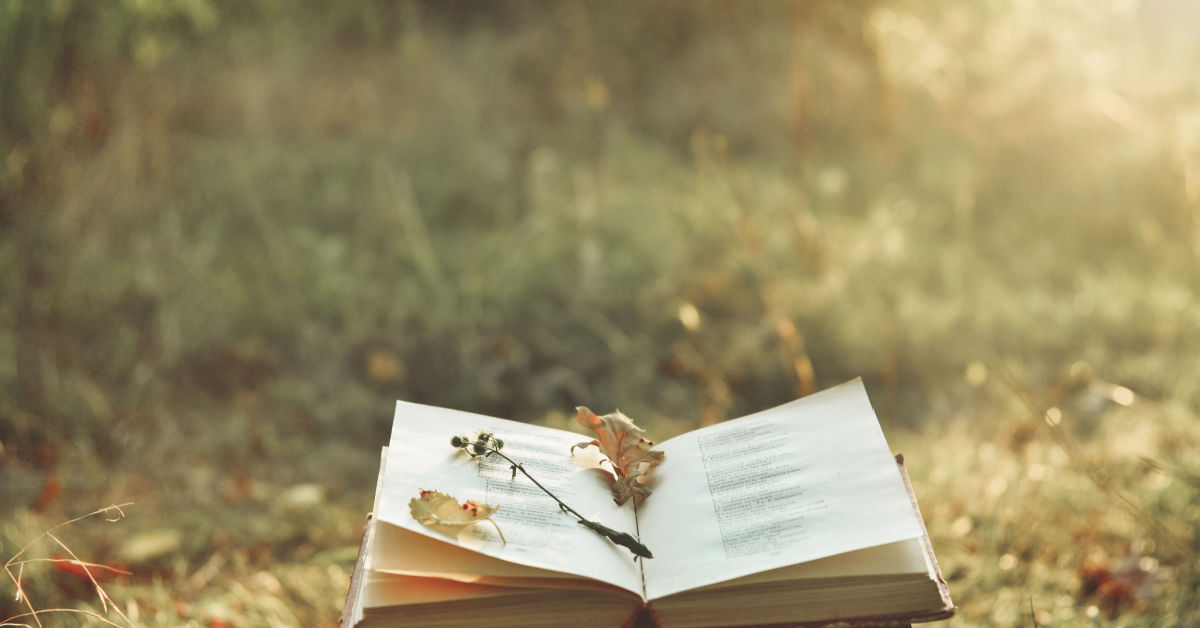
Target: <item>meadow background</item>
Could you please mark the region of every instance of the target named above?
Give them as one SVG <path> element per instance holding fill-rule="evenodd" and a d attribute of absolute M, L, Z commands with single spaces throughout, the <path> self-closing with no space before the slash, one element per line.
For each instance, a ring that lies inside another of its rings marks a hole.
<path fill-rule="evenodd" d="M 337 622 L 396 398 L 566 427 L 578 403 L 606 411 L 618 406 L 661 438 L 768 407 L 862 375 L 894 449 L 903 452 L 959 614 L 945 626 L 1200 625 L 1200 38 L 1200 7 L 1186 0 L 919 2 L 370 2 L 5 0 L 0 6 L 0 560 L 56 524 L 111 504 L 131 503 L 120 522 L 92 516 L 55 533 L 81 558 L 131 571 L 101 583 L 132 624 L 154 626 L 332 626 Z M 20 582 L 37 607 L 103 610 L 88 580 L 65 562 L 28 563 Z M 24 612 L 8 579 L 0 583 L 0 619 Z M 44 538 L 19 558 L 64 558 L 64 549 Z M 100 622 L 59 613 L 47 625 Z"/>

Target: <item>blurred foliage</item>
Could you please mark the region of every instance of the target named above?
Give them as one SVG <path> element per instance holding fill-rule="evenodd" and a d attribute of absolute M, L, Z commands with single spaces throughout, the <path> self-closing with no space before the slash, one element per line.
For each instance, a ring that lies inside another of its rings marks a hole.
<path fill-rule="evenodd" d="M 1200 407 L 1200 83 L 1194 70 L 1200 9 L 1184 0 L 1043 3 L 1001 0 L 947 6 L 901 0 L 866 2 L 277 2 L 7 0 L 0 8 L 0 356 L 0 522 L 0 555 L 58 521 L 112 502 L 137 501 L 129 519 L 80 542 L 97 560 L 126 561 L 127 541 L 175 539 L 165 552 L 142 561 L 122 590 L 158 623 L 313 624 L 334 619 L 394 398 L 560 425 L 576 404 L 622 409 L 661 437 L 766 407 L 862 374 L 893 440 L 902 443 L 965 623 L 1023 624 L 1032 597 L 1039 623 L 1084 621 L 1090 604 L 1127 623 L 1185 624 L 1197 619 L 1196 487 L 1186 481 L 1200 464 L 1195 423 Z M 1155 559 L 1156 592 L 1100 600 L 1080 593 L 1083 566 L 1133 558 Z M 1035 401 L 1033 415 L 995 375 L 1001 364 Z M 34 583 L 45 596 L 87 596 L 45 580 Z M 282 497 L 319 485 L 320 507 Z M 1060 413 L 1059 431 L 1038 427 L 1045 407 Z"/>

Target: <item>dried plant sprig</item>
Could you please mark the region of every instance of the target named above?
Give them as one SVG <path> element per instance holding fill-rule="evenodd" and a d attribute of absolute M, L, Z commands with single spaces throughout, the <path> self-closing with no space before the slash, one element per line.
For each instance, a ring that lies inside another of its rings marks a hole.
<path fill-rule="evenodd" d="M 79 609 L 67 609 L 61 608 L 38 610 L 33 605 L 23 586 L 24 566 L 29 563 L 51 561 L 52 559 L 38 558 L 18 559 L 37 542 L 43 538 L 50 538 L 70 556 L 69 563 L 80 567 L 91 583 L 106 614 L 110 608 L 130 626 L 135 625 L 111 598 L 92 573 L 91 569 L 102 569 L 127 575 L 129 572 L 112 567 L 84 561 L 69 547 L 54 534 L 57 530 L 84 519 L 100 515 L 108 522 L 116 522 L 125 517 L 124 507 L 132 505 L 132 501 L 121 504 L 114 504 L 61 523 L 48 529 L 25 545 L 5 563 L 4 570 L 16 588 L 16 601 L 24 601 L 29 611 L 0 621 L 0 626 L 30 626 L 24 623 L 11 623 L 18 619 L 32 617 L 37 626 L 43 626 L 40 615 L 63 612 L 84 614 L 114 626 L 120 625 L 95 612 Z M 16 566 L 16 573 L 12 570 Z"/>
<path fill-rule="evenodd" d="M 539 482 L 520 464 L 499 450 L 504 446 L 504 441 L 489 432 L 480 431 L 474 439 L 464 436 L 455 436 L 451 438 L 451 445 L 466 452 L 473 459 L 483 459 L 494 455 L 502 458 L 510 464 L 514 481 L 518 470 L 545 493 L 556 501 L 561 511 L 572 515 L 583 525 L 616 544 L 627 548 L 636 556 L 642 558 L 654 558 L 650 550 L 635 537 L 627 533 L 615 530 L 597 522 L 589 520 L 565 503 Z"/>

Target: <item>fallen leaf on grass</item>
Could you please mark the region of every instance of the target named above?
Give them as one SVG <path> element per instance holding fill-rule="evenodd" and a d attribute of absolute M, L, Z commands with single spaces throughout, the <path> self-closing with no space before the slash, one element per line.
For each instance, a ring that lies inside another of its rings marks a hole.
<path fill-rule="evenodd" d="M 158 529 L 145 531 L 134 535 L 119 546 L 117 553 L 123 561 L 133 565 L 142 564 L 161 558 L 177 551 L 182 545 L 184 539 L 181 531 L 170 529 Z"/>
<path fill-rule="evenodd" d="M 1157 561 L 1152 558 L 1144 557 L 1135 554 L 1128 557 L 1112 570 L 1104 562 L 1087 562 L 1079 570 L 1080 587 L 1079 594 L 1080 599 L 1096 602 L 1100 608 L 1110 620 L 1116 619 L 1122 612 L 1139 604 L 1143 604 L 1152 597 L 1159 577 Z"/>
<path fill-rule="evenodd" d="M 437 491 L 421 490 L 420 496 L 410 500 L 410 513 L 419 523 L 451 536 L 456 536 L 467 527 L 485 521 L 490 522 L 496 529 L 502 541 L 506 542 L 498 525 L 490 518 L 499 507 L 472 500 L 461 503 L 450 495 Z"/>
<path fill-rule="evenodd" d="M 402 381 L 407 373 L 407 368 L 401 359 L 391 350 L 384 348 L 375 348 L 368 351 L 364 359 L 364 369 L 368 379 L 375 384 L 390 384 Z"/>
<path fill-rule="evenodd" d="M 303 483 L 292 486 L 284 491 L 277 497 L 275 504 L 283 510 L 299 511 L 318 507 L 324 502 L 325 490 L 323 486 L 313 483 Z"/>
<path fill-rule="evenodd" d="M 61 483 L 57 476 L 53 474 L 46 479 L 41 490 L 30 506 L 32 510 L 38 513 L 43 513 L 48 507 L 58 496 L 60 492 Z"/>
<path fill-rule="evenodd" d="M 643 438 L 644 430 L 635 424 L 625 415 L 619 411 L 605 415 L 597 415 L 586 407 L 579 406 L 576 419 L 579 424 L 592 430 L 598 439 L 572 445 L 572 452 L 576 447 L 585 448 L 594 444 L 607 457 L 617 475 L 617 479 L 612 488 L 614 500 L 619 506 L 632 498 L 639 503 L 651 494 L 648 484 L 650 471 L 661 463 L 664 456 L 663 452 L 650 449 L 654 443 Z"/>

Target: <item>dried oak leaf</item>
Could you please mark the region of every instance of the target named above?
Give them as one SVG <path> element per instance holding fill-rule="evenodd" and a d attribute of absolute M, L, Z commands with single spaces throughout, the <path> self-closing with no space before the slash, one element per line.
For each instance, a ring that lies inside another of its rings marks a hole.
<path fill-rule="evenodd" d="M 649 471 L 661 461 L 663 452 L 652 452 L 658 454 L 658 458 L 655 462 L 642 461 L 632 464 L 624 476 L 618 477 L 612 488 L 614 500 L 618 505 L 622 505 L 631 498 L 635 499 L 635 504 L 641 503 L 644 499 L 650 495 L 651 491 L 647 484 L 649 480 Z"/>
<path fill-rule="evenodd" d="M 475 500 L 467 500 L 464 504 L 448 494 L 437 491 L 420 490 L 420 496 L 410 500 L 410 513 L 419 523 L 451 536 L 455 536 L 468 526 L 487 521 L 493 525 L 504 542 L 504 537 L 497 524 L 490 518 L 499 507 L 482 503 Z"/>
<path fill-rule="evenodd" d="M 662 463 L 664 452 L 652 450 L 653 443 L 641 437 L 644 430 L 635 425 L 628 417 L 619 411 L 601 416 L 597 415 L 587 408 L 580 405 L 577 409 L 577 423 L 594 431 L 598 439 L 572 445 L 572 451 L 577 447 L 584 448 L 594 444 L 607 457 L 617 475 L 617 479 L 612 488 L 613 497 L 618 506 L 633 498 L 637 504 L 650 495 L 648 484 L 650 470 Z"/>

